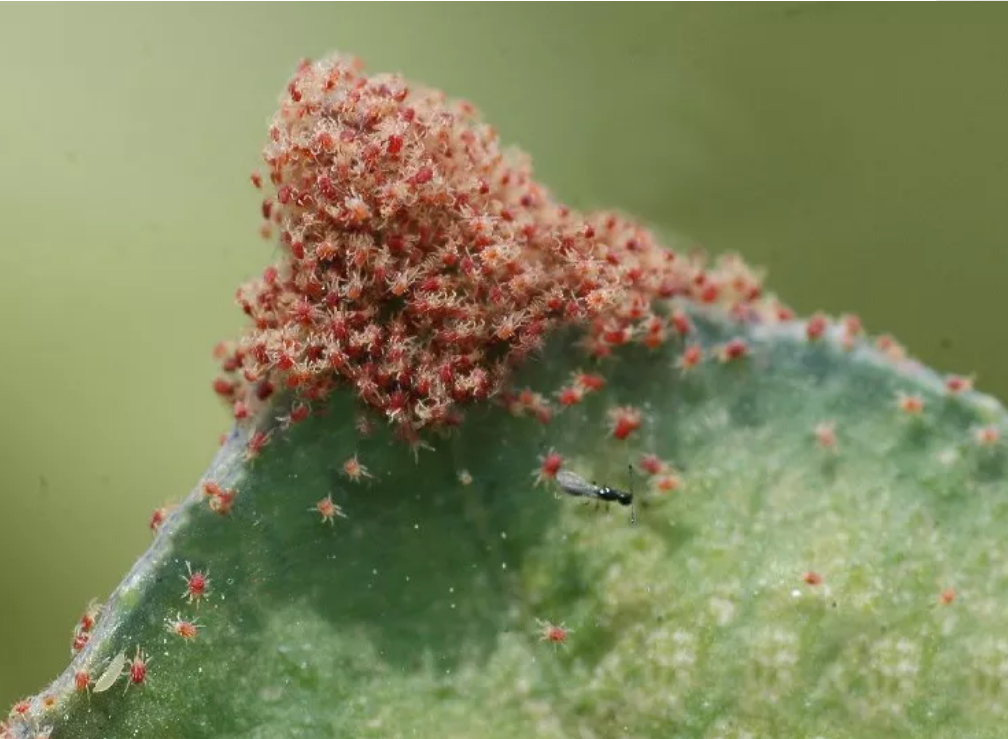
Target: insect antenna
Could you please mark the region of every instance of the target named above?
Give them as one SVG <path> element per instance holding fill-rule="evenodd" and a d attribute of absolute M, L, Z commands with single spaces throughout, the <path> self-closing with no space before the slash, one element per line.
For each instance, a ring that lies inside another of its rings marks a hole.
<path fill-rule="evenodd" d="M 635 527 L 637 523 L 636 504 L 634 493 L 634 468 L 632 462 L 628 467 L 630 478 L 630 488 L 631 520 L 631 525 Z"/>

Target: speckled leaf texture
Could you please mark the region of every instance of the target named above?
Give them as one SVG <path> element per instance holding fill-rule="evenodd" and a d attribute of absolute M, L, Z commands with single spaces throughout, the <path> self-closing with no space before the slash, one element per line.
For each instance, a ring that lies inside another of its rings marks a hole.
<path fill-rule="evenodd" d="M 574 738 L 655 737 L 821 739 L 1003 737 L 1008 648 L 1004 602 L 1008 573 L 1005 551 L 1004 412 L 999 404 L 863 341 L 841 342 L 836 326 L 812 342 L 802 321 L 755 328 L 705 311 L 694 315 L 703 361 L 685 372 L 679 365 L 686 344 L 672 340 L 652 351 L 635 345 L 601 361 L 607 385 L 557 413 L 549 424 L 489 403 L 470 412 L 461 428 L 413 454 L 383 426 L 362 438 L 354 427 L 354 398 L 336 392 L 326 413 L 286 430 L 265 418 L 272 442 L 253 460 L 244 459 L 249 430 L 235 431 L 196 490 L 165 520 L 152 546 L 100 611 L 90 642 L 60 678 L 32 699 L 7 730 L 19 739 L 49 732 L 54 739 L 399 737 Z M 589 365 L 571 337 L 561 333 L 517 376 L 517 385 L 547 391 Z M 635 493 L 638 523 L 631 525 L 628 508 L 572 498 L 537 472 L 551 451 L 582 478 Z M 106 664 L 121 652 L 133 659 L 138 648 L 147 656 L 145 679 L 133 685 L 128 668 L 106 692 L 93 692 Z M 610 411 L 627 405 L 641 410 L 641 424 L 623 440 L 614 438 Z M 237 492 L 230 510 L 212 509 L 202 488 L 206 480 Z M 201 598 L 187 598 L 189 572 L 205 572 L 209 581 Z M 329 495 L 346 516 L 326 520 L 315 506 Z M 343 468 L 354 454 L 370 475 L 351 480 Z M 174 633 L 179 621 L 198 625 L 194 639 Z M 74 689 L 82 670 L 90 674 L 90 690 Z"/>

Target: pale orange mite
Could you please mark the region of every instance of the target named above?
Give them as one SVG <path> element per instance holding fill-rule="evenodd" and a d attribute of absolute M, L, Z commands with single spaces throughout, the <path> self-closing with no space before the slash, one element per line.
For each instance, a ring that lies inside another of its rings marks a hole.
<path fill-rule="evenodd" d="M 843 316 L 842 323 L 845 334 L 849 337 L 853 338 L 859 336 L 863 331 L 863 327 L 861 319 L 857 315 L 851 314 Z"/>
<path fill-rule="evenodd" d="M 544 424 L 549 423 L 552 418 L 552 410 L 548 400 L 540 393 L 531 391 L 526 389 L 521 392 L 518 397 L 519 407 L 519 415 L 529 413 L 533 416 L 540 422 Z"/>
<path fill-rule="evenodd" d="M 821 422 L 813 429 L 813 433 L 819 446 L 824 449 L 833 450 L 837 449 L 837 438 L 835 430 L 835 424 L 832 422 Z"/>
<path fill-rule="evenodd" d="M 547 641 L 551 643 L 556 647 L 566 645 L 569 635 L 574 632 L 562 623 L 558 625 L 548 621 L 542 620 L 537 620 L 537 624 L 539 629 L 540 641 Z"/>
<path fill-rule="evenodd" d="M 308 509 L 311 512 L 320 514 L 322 523 L 326 523 L 333 525 L 336 517 L 346 518 L 346 514 L 342 511 L 341 507 L 333 502 L 331 495 L 327 495 L 326 497 L 321 499 L 312 507 Z"/>
<path fill-rule="evenodd" d="M 671 472 L 665 472 L 654 477 L 652 483 L 653 487 L 657 492 L 665 494 L 674 492 L 679 489 L 682 483 L 678 475 Z"/>
<path fill-rule="evenodd" d="M 191 621 L 183 619 L 177 612 L 175 619 L 166 619 L 166 630 L 170 633 L 174 634 L 186 641 L 189 641 L 197 637 L 198 632 L 201 627 L 196 620 Z"/>
<path fill-rule="evenodd" d="M 102 610 L 102 605 L 93 598 L 89 603 L 79 621 L 79 628 L 83 631 L 87 632 L 93 629 Z"/>
<path fill-rule="evenodd" d="M 676 361 L 676 365 L 683 374 L 697 367 L 703 360 L 703 353 L 702 348 L 698 345 L 691 345 L 685 348 L 683 352 Z"/>
<path fill-rule="evenodd" d="M 950 605 L 954 601 L 956 597 L 956 593 L 953 588 L 949 587 L 942 591 L 939 597 L 939 601 L 941 605 Z"/>
<path fill-rule="evenodd" d="M 221 516 L 229 515 L 233 507 L 237 491 L 232 489 L 221 490 L 214 496 L 210 498 L 209 505 L 212 511 Z"/>
<path fill-rule="evenodd" d="M 915 416 L 919 415 L 923 412 L 925 403 L 921 396 L 914 394 L 899 393 L 897 400 L 897 404 L 900 411 L 905 414 L 911 416 Z"/>
<path fill-rule="evenodd" d="M 819 586 L 822 582 L 822 578 L 820 574 L 813 571 L 809 571 L 804 574 L 802 578 L 805 583 L 810 586 Z"/>
<path fill-rule="evenodd" d="M 368 477 L 372 477 L 367 467 L 361 464 L 356 454 L 345 461 L 343 465 L 343 472 L 352 482 L 360 482 L 362 478 Z"/>
<path fill-rule="evenodd" d="M 976 430 L 974 434 L 976 443 L 980 446 L 987 447 L 992 447 L 998 444 L 1000 437 L 1000 432 L 998 428 L 994 426 L 986 426 Z"/>
<path fill-rule="evenodd" d="M 875 344 L 877 349 L 887 356 L 890 361 L 897 362 L 902 362 L 906 357 L 906 350 L 893 337 L 886 335 L 882 335 L 877 338 Z"/>

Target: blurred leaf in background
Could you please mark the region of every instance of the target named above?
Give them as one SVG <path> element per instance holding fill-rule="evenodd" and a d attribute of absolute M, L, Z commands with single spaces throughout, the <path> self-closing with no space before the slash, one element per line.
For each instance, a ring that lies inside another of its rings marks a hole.
<path fill-rule="evenodd" d="M 151 508 L 188 491 L 211 458 L 228 418 L 211 393 L 213 343 L 236 332 L 242 317 L 232 303 L 233 289 L 270 259 L 274 248 L 258 239 L 257 194 L 249 184 L 276 97 L 299 58 L 339 50 L 359 55 L 373 71 L 397 71 L 475 102 L 508 140 L 532 153 L 539 178 L 575 207 L 618 207 L 716 252 L 734 250 L 770 270 L 770 286 L 801 312 L 857 310 L 871 331 L 890 331 L 937 370 L 976 371 L 980 389 L 1008 399 L 1007 350 L 999 339 L 1007 271 L 1008 99 L 1002 78 L 1008 55 L 1002 39 L 1008 8 L 998 5 L 762 4 L 465 5 L 375 4 L 160 6 L 7 5 L 0 12 L 0 148 L 4 169 L 0 195 L 6 227 L 0 252 L 3 366 L 0 466 L 0 701 L 8 703 L 45 683 L 66 663 L 73 623 L 90 597 L 107 594 L 146 545 Z"/>

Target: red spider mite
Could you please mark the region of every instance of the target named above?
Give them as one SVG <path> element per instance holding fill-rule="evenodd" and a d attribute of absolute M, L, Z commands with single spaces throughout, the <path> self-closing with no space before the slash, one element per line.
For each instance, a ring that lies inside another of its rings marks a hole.
<path fill-rule="evenodd" d="M 535 477 L 535 486 L 549 479 L 554 479 L 562 466 L 563 462 L 563 456 L 551 449 L 548 453 L 540 457 L 541 465 L 532 473 Z"/>
<path fill-rule="evenodd" d="M 665 468 L 665 464 L 657 455 L 649 453 L 640 455 L 639 466 L 650 475 L 659 475 Z"/>
<path fill-rule="evenodd" d="M 170 511 L 169 507 L 165 506 L 160 506 L 154 510 L 148 523 L 148 526 L 152 533 L 156 533 L 160 528 Z"/>
<path fill-rule="evenodd" d="M 703 349 L 698 345 L 691 345 L 685 348 L 681 356 L 677 359 L 676 364 L 683 374 L 699 365 L 703 359 Z"/>
<path fill-rule="evenodd" d="M 91 680 L 90 673 L 86 670 L 79 670 L 75 672 L 74 681 L 76 691 L 81 692 L 88 691 L 92 682 Z"/>
<path fill-rule="evenodd" d="M 568 628 L 562 623 L 558 625 L 540 618 L 537 622 L 540 636 L 540 641 L 547 641 L 551 643 L 556 647 L 566 645 L 569 637 L 573 630 Z"/>
<path fill-rule="evenodd" d="M 949 375 L 945 381 L 945 387 L 949 394 L 956 395 L 967 391 L 972 390 L 972 378 L 955 375 Z"/>
<path fill-rule="evenodd" d="M 820 574 L 813 571 L 809 571 L 804 574 L 802 578 L 804 582 L 810 586 L 816 586 L 822 584 L 822 578 Z"/>
<path fill-rule="evenodd" d="M 233 506 L 237 491 L 232 489 L 222 490 L 216 495 L 210 499 L 209 506 L 214 512 L 221 516 L 225 516 L 229 514 Z"/>
<path fill-rule="evenodd" d="M 825 316 L 817 313 L 810 318 L 806 325 L 806 336 L 809 341 L 815 341 L 821 338 L 824 334 L 828 326 L 827 320 Z"/>
<path fill-rule="evenodd" d="M 270 438 L 268 433 L 261 431 L 256 431 L 248 441 L 245 455 L 247 459 L 253 459 L 257 457 L 265 446 L 269 443 Z"/>
<path fill-rule="evenodd" d="M 86 609 L 79 622 L 79 628 L 86 632 L 92 630 L 97 621 L 99 615 L 101 611 L 101 605 L 95 600 L 91 600 Z"/>
<path fill-rule="evenodd" d="M 297 404 L 291 409 L 290 416 L 290 423 L 299 423 L 304 421 L 308 416 L 310 412 L 310 407 L 304 404 Z"/>
<path fill-rule="evenodd" d="M 640 411 L 632 407 L 619 407 L 612 409 L 609 413 L 611 424 L 611 433 L 614 438 L 621 440 L 625 440 L 635 431 L 641 426 L 641 415 Z"/>
<path fill-rule="evenodd" d="M 580 403 L 583 398 L 584 389 L 576 385 L 571 386 L 566 386 L 561 389 L 558 394 L 558 402 L 563 406 L 571 406 Z"/>
<path fill-rule="evenodd" d="M 692 332 L 692 325 L 688 316 L 682 310 L 676 310 L 671 314 L 670 319 L 671 324 L 678 334 L 685 336 Z"/>
<path fill-rule="evenodd" d="M 146 681 L 147 675 L 147 665 L 149 659 L 139 646 L 138 646 L 134 657 L 127 666 L 127 671 L 128 679 L 126 683 L 126 690 L 131 685 L 141 685 Z"/>
<path fill-rule="evenodd" d="M 725 343 L 721 349 L 720 356 L 722 362 L 725 363 L 740 360 L 746 357 L 748 353 L 748 348 L 746 342 L 740 338 L 736 338 Z"/>
<path fill-rule="evenodd" d="M 579 373 L 575 379 L 575 383 L 586 391 L 598 391 L 604 388 L 605 384 L 605 379 L 602 375 Z"/>
<path fill-rule="evenodd" d="M 71 645 L 72 653 L 76 653 L 82 651 L 89 641 L 90 637 L 89 633 L 78 629 L 75 633 L 74 638 Z"/>
<path fill-rule="evenodd" d="M 187 560 L 186 565 L 188 575 L 181 575 L 182 579 L 186 582 L 186 591 L 181 595 L 191 603 L 199 604 L 208 594 L 210 581 L 207 573 L 200 571 L 193 572 L 191 565 Z"/>

